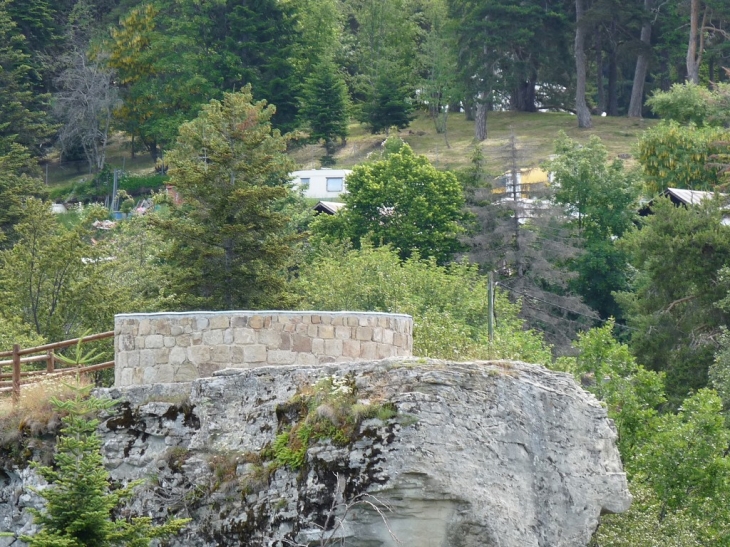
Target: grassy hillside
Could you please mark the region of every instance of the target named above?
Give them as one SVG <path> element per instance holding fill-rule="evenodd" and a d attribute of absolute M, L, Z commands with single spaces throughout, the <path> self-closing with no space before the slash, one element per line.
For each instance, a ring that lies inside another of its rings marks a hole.
<path fill-rule="evenodd" d="M 642 131 L 656 122 L 652 120 L 629 119 L 622 117 L 593 118 L 594 128 L 590 130 L 578 130 L 574 115 L 559 113 L 490 112 L 488 138 L 482 145 L 489 171 L 496 175 L 506 170 L 508 166 L 506 144 L 511 130 L 515 133 L 520 151 L 519 158 L 520 167 L 536 167 L 553 152 L 555 137 L 561 129 L 576 140 L 587 140 L 590 135 L 598 135 L 606 145 L 612 158 L 620 154 L 632 154 L 637 139 Z M 468 165 L 474 148 L 474 123 L 466 121 L 463 114 L 456 114 L 449 117 L 447 144 L 444 135 L 437 134 L 430 118 L 422 112 L 410 127 L 398 133 L 417 153 L 426 155 L 433 164 L 442 169 L 459 169 Z M 372 135 L 360 124 L 352 123 L 347 143 L 336 153 L 337 167 L 349 168 L 367 159 L 368 155 L 379 150 L 385 134 Z M 74 189 L 85 198 L 90 198 L 82 187 L 90 185 L 84 162 L 79 165 L 61 166 L 58 162 L 50 161 L 48 175 L 53 197 L 60 200 Z M 106 159 L 112 169 L 124 167 L 127 172 L 138 175 L 151 175 L 155 170 L 148 153 L 138 152 L 133 160 L 130 156 L 128 139 L 118 133 L 113 136 Z M 308 145 L 292 151 L 292 156 L 301 168 L 319 167 L 319 159 L 324 153 L 321 146 Z"/>
<path fill-rule="evenodd" d="M 594 128 L 589 130 L 578 130 L 575 116 L 563 113 L 490 112 L 488 120 L 488 138 L 482 145 L 489 170 L 497 175 L 506 169 L 506 143 L 512 129 L 515 133 L 520 151 L 520 167 L 536 167 L 553 152 L 555 138 L 560 130 L 565 131 L 570 137 L 580 141 L 586 140 L 592 135 L 598 135 L 607 147 L 612 158 L 620 154 L 632 154 L 638 136 L 656 121 L 652 120 L 631 119 L 623 117 L 593 117 Z M 448 120 L 448 147 L 443 136 L 436 133 L 433 122 L 423 113 L 406 129 L 398 133 L 417 153 L 426 155 L 438 168 L 457 169 L 465 167 L 469 163 L 474 147 L 474 123 L 466 121 L 463 114 L 454 114 Z M 336 155 L 337 167 L 349 168 L 365 160 L 369 154 L 379 149 L 385 135 L 371 135 L 364 126 L 355 123 L 350 125 L 350 135 L 345 146 L 340 148 Z M 307 146 L 292 152 L 293 156 L 302 168 L 318 167 L 323 151 L 322 146 Z"/>

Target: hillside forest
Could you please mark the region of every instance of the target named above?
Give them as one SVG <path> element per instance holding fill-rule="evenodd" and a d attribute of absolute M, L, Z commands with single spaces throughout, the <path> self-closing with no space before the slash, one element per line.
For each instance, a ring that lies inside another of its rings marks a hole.
<path fill-rule="evenodd" d="M 569 373 L 605 404 L 619 431 L 618 443 L 635 501 L 627 514 L 604 516 L 591 544 L 595 547 L 730 546 L 730 226 L 726 193 L 730 165 L 730 4 L 721 0 L 528 0 L 518 3 L 507 0 L 0 0 L 0 351 L 113 329 L 113 314 L 127 312 L 246 309 L 366 310 L 408 313 L 414 317 L 414 355 L 455 360 L 517 359 Z M 356 132 L 377 135 L 378 144 L 355 163 L 338 215 L 317 215 L 289 176 L 307 157 L 324 167 L 340 164 L 349 138 Z M 532 155 L 526 137 L 512 132 L 488 146 L 493 120 L 517 112 L 536 128 L 546 120 L 567 120 L 583 132 L 567 134 L 548 124 L 550 155 Z M 645 119 L 621 155 L 592 127 L 602 119 Z M 437 134 L 444 154 L 462 154 L 450 168 L 417 153 L 415 122 Z M 112 145 L 130 160 L 146 158 L 146 173 L 123 173 L 118 193 L 110 194 Z M 70 187 L 48 178 L 49 165 L 79 164 Z M 539 168 L 551 175 L 548 183 L 529 187 L 516 183 L 524 168 Z M 704 192 L 687 205 L 668 200 L 668 187 Z M 21 424 L 1 420 L 2 443 L 28 433 Z M 453 127 L 468 127 L 468 145 L 450 147 L 459 138 Z M 72 211 L 53 214 L 51 198 Z M 133 214 L 143 198 L 147 214 Z M 111 381 L 101 372 L 97 384 Z"/>

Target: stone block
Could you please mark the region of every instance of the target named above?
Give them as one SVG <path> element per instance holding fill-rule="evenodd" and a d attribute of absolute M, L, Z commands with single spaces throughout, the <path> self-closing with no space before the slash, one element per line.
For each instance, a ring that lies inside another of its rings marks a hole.
<path fill-rule="evenodd" d="M 131 385 L 135 382 L 133 380 L 134 372 L 135 368 L 126 368 L 121 370 L 120 377 L 120 385 L 126 386 Z"/>
<path fill-rule="evenodd" d="M 377 358 L 382 359 L 387 358 L 393 356 L 394 347 L 386 344 L 378 343 L 377 346 Z"/>
<path fill-rule="evenodd" d="M 359 358 L 361 353 L 361 342 L 357 340 L 343 340 L 343 346 L 342 355 L 348 357 Z"/>
<path fill-rule="evenodd" d="M 246 327 L 248 324 L 248 320 L 247 316 L 236 316 L 231 319 L 231 327 L 237 328 Z"/>
<path fill-rule="evenodd" d="M 347 325 L 351 327 L 355 327 L 359 326 L 359 319 L 356 317 L 348 317 L 347 320 Z"/>
<path fill-rule="evenodd" d="M 321 320 L 321 324 L 326 325 L 332 325 L 332 320 L 333 320 L 332 316 L 328 315 L 324 315 L 320 316 Z"/>
<path fill-rule="evenodd" d="M 320 324 L 321 322 L 321 316 L 317 315 L 312 315 L 311 318 L 311 323 L 314 324 Z"/>
<path fill-rule="evenodd" d="M 173 336 L 178 336 L 184 332 L 184 330 L 182 326 L 176 325 L 171 327 L 171 332 L 169 333 Z"/>
<path fill-rule="evenodd" d="M 175 337 L 171 336 L 165 336 L 163 341 L 164 347 L 171 348 L 175 346 L 176 344 Z"/>
<path fill-rule="evenodd" d="M 406 341 L 406 336 L 403 334 L 399 332 L 395 332 L 393 336 L 393 344 L 397 347 L 405 347 Z"/>
<path fill-rule="evenodd" d="M 229 316 L 223 315 L 215 315 L 210 317 L 209 322 L 210 327 L 208 328 L 215 329 L 227 329 L 230 325 L 230 320 Z"/>
<path fill-rule="evenodd" d="M 318 330 L 318 338 L 329 339 L 334 338 L 334 327 L 330 325 L 319 325 Z"/>
<path fill-rule="evenodd" d="M 378 320 L 378 326 L 382 328 L 387 328 L 389 325 L 389 318 L 387 317 L 379 317 Z"/>
<path fill-rule="evenodd" d="M 198 331 L 201 331 L 208 328 L 210 323 L 208 318 L 206 317 L 196 317 L 194 320 L 194 329 Z"/>
<path fill-rule="evenodd" d="M 152 334 L 159 334 L 165 336 L 171 335 L 171 327 L 168 319 L 159 319 L 154 321 Z"/>
<path fill-rule="evenodd" d="M 240 346 L 231 346 L 230 351 L 231 365 L 239 364 L 244 362 L 244 348 Z"/>
<path fill-rule="evenodd" d="M 191 381 L 196 379 L 200 376 L 196 367 L 190 363 L 187 363 L 176 367 L 174 374 L 174 381 L 179 382 L 186 382 Z"/>
<path fill-rule="evenodd" d="M 317 355 L 324 354 L 324 340 L 319 338 L 315 338 L 313 339 L 312 340 L 312 353 Z"/>
<path fill-rule="evenodd" d="M 312 338 L 316 338 L 318 333 L 318 325 L 314 324 L 309 324 L 307 330 L 307 335 Z"/>
<path fill-rule="evenodd" d="M 373 330 L 373 336 L 372 340 L 379 343 L 382 343 L 383 339 L 383 329 L 380 327 L 374 327 Z"/>
<path fill-rule="evenodd" d="M 226 344 L 232 344 L 234 340 L 233 329 L 229 328 L 223 330 L 223 343 Z"/>
<path fill-rule="evenodd" d="M 267 363 L 274 365 L 287 365 L 295 363 L 296 353 L 290 351 L 284 350 L 270 350 L 268 353 Z"/>
<path fill-rule="evenodd" d="M 272 322 L 272 317 L 270 316 L 265 316 L 264 319 L 264 323 L 263 328 L 267 328 L 265 329 L 271 328 Z"/>
<path fill-rule="evenodd" d="M 299 352 L 312 352 L 312 339 L 306 336 L 304 336 L 297 334 L 291 335 L 291 347 L 292 351 Z"/>
<path fill-rule="evenodd" d="M 138 332 L 138 336 L 145 336 L 153 333 L 151 321 L 147 319 L 143 319 L 139 321 Z"/>
<path fill-rule="evenodd" d="M 170 349 L 169 359 L 169 363 L 173 365 L 179 365 L 185 362 L 187 358 L 187 353 L 184 347 L 176 347 Z"/>
<path fill-rule="evenodd" d="M 211 348 L 210 355 L 211 353 L 211 361 L 215 363 L 223 363 L 228 364 L 231 360 L 231 355 L 230 346 L 224 345 L 219 345 Z"/>
<path fill-rule="evenodd" d="M 191 346 L 187 348 L 187 357 L 189 361 L 198 366 L 202 364 L 210 361 L 210 348 L 207 346 L 203 346 L 199 345 L 197 346 Z"/>
<path fill-rule="evenodd" d="M 267 359 L 267 349 L 265 345 L 257 344 L 252 345 L 243 347 L 244 362 L 248 363 L 255 362 L 265 362 Z"/>
<path fill-rule="evenodd" d="M 176 337 L 176 344 L 177 346 L 186 347 L 190 346 L 192 342 L 192 335 L 190 334 L 183 334 Z"/>
<path fill-rule="evenodd" d="M 325 350 L 325 354 L 337 357 L 342 356 L 343 352 L 343 340 L 337 339 L 325 339 L 324 342 Z"/>
<path fill-rule="evenodd" d="M 250 317 L 248 322 L 248 326 L 251 328 L 255 329 L 259 329 L 263 328 L 264 324 L 264 319 L 262 316 L 258 315 L 253 315 L 255 316 Z"/>
<path fill-rule="evenodd" d="M 302 365 L 312 366 L 317 365 L 318 361 L 316 356 L 310 353 L 296 353 L 295 363 Z"/>
<path fill-rule="evenodd" d="M 364 316 L 361 316 L 358 318 L 359 322 L 359 326 L 364 327 L 370 326 L 369 325 L 369 318 Z"/>
<path fill-rule="evenodd" d="M 191 337 L 192 345 L 201 345 L 202 343 L 203 332 L 193 332 L 192 334 L 191 332 Z"/>
<path fill-rule="evenodd" d="M 372 340 L 373 333 L 373 329 L 370 327 L 365 327 L 361 326 L 356 329 L 356 334 L 355 339 L 363 341 L 368 341 Z"/>
<path fill-rule="evenodd" d="M 295 332 L 298 334 L 306 334 L 308 331 L 309 324 L 305 323 L 301 323 L 296 325 Z"/>
<path fill-rule="evenodd" d="M 144 368 L 149 367 L 154 367 L 155 363 L 155 351 L 150 349 L 140 350 L 140 367 Z"/>
<path fill-rule="evenodd" d="M 145 349 L 158 349 L 164 347 L 164 338 L 162 335 L 154 334 L 155 335 L 150 335 L 146 337 L 145 342 Z"/>
<path fill-rule="evenodd" d="M 291 337 L 290 333 L 282 332 L 280 336 L 281 342 L 280 340 L 279 349 L 284 350 L 290 350 L 291 348 Z"/>
<path fill-rule="evenodd" d="M 373 342 L 363 342 L 361 345 L 360 357 L 363 359 L 368 359 L 368 360 L 377 358 L 377 343 Z"/>
<path fill-rule="evenodd" d="M 393 345 L 394 337 L 394 331 L 388 328 L 384 328 L 382 332 L 382 343 Z"/>
<path fill-rule="evenodd" d="M 301 324 L 300 323 L 289 322 L 285 324 L 284 325 L 284 332 L 291 333 L 292 333 L 296 332 L 296 327 Z"/>
<path fill-rule="evenodd" d="M 260 344 L 265 344 L 268 348 L 273 349 L 279 349 L 281 342 L 281 333 L 271 330 L 260 330 L 257 335 L 257 342 Z"/>
<path fill-rule="evenodd" d="M 352 331 L 350 327 L 344 326 L 335 326 L 335 338 L 343 340 L 351 338 Z"/>
<path fill-rule="evenodd" d="M 127 352 L 117 352 L 114 359 L 115 363 L 115 368 L 123 368 L 127 366 Z"/>
<path fill-rule="evenodd" d="M 134 348 L 137 349 L 145 349 L 145 342 L 146 336 L 136 336 L 134 340 Z"/>
<path fill-rule="evenodd" d="M 344 322 L 345 318 L 343 316 L 339 315 L 332 317 L 332 322 L 330 323 L 334 326 L 342 326 L 346 323 Z"/>
<path fill-rule="evenodd" d="M 223 330 L 217 329 L 215 330 L 208 330 L 202 333 L 202 340 L 203 344 L 212 346 L 222 344 L 223 342 Z"/>
<path fill-rule="evenodd" d="M 135 338 L 130 334 L 124 334 L 119 337 L 117 346 L 118 350 L 122 351 L 135 350 Z"/>
<path fill-rule="evenodd" d="M 256 333 L 253 329 L 247 328 L 234 328 L 233 331 L 233 335 L 234 343 L 239 344 L 250 344 L 255 343 L 256 339 Z"/>
<path fill-rule="evenodd" d="M 140 351 L 130 351 L 132 352 L 127 352 L 126 356 L 127 362 L 127 366 L 131 367 L 135 367 L 139 366 L 140 362 Z"/>
<path fill-rule="evenodd" d="M 155 365 L 165 364 L 169 364 L 169 360 L 170 348 L 161 348 L 155 350 Z"/>

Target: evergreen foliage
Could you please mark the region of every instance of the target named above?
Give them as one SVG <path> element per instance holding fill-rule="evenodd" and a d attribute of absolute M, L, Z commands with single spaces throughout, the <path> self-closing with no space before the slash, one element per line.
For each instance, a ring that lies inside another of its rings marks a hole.
<path fill-rule="evenodd" d="M 168 155 L 170 181 L 182 199 L 182 206 L 173 207 L 169 216 L 159 215 L 155 221 L 172 243 L 167 256 L 168 276 L 179 297 L 179 306 L 183 308 L 238 309 L 281 306 L 285 304 L 286 271 L 297 235 L 288 230 L 289 219 L 283 210 L 285 200 L 291 195 L 289 173 L 294 169 L 291 161 L 285 154 L 288 139 L 270 126 L 275 109 L 263 101 L 253 102 L 250 86 L 239 92 L 226 94 L 222 101 L 213 100 L 204 106 L 196 119 L 181 126 L 176 146 Z"/>
<path fill-rule="evenodd" d="M 132 496 L 134 490 L 142 481 L 135 481 L 122 488 L 111 489 L 109 474 L 104 467 L 101 451 L 101 440 L 96 432 L 99 423 L 99 419 L 88 419 L 89 415 L 111 408 L 115 402 L 111 400 L 88 397 L 89 388 L 79 388 L 74 399 L 63 401 L 55 399 L 53 403 L 57 410 L 68 415 L 61 420 L 63 424 L 58 442 L 54 467 L 38 466 L 38 473 L 50 483 L 50 487 L 36 490 L 39 495 L 46 500 L 46 508 L 41 511 L 30 509 L 41 529 L 36 535 L 20 537 L 32 547 L 148 547 L 153 539 L 164 538 L 177 533 L 190 519 L 172 519 L 156 527 L 148 516 L 129 519 L 113 518 L 112 514 L 124 501 Z"/>
<path fill-rule="evenodd" d="M 346 84 L 343 77 L 332 60 L 325 58 L 313 67 L 310 75 L 304 83 L 302 102 L 300 112 L 301 119 L 309 129 L 309 138 L 316 142 L 323 141 L 326 155 L 332 157 L 335 151 L 335 139 L 339 138 L 344 142 L 348 133 L 348 114 L 349 98 Z"/>

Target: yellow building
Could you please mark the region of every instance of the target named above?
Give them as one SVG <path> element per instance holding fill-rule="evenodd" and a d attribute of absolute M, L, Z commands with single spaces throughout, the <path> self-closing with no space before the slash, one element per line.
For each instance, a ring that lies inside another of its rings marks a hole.
<path fill-rule="evenodd" d="M 493 193 L 498 194 L 505 194 L 505 197 L 512 197 L 515 190 L 518 198 L 530 198 L 539 197 L 540 192 L 550 185 L 550 175 L 545 171 L 538 168 L 524 168 L 517 171 L 517 183 L 516 188 L 513 187 L 512 180 L 512 172 L 507 172 L 495 179 L 493 183 Z"/>

